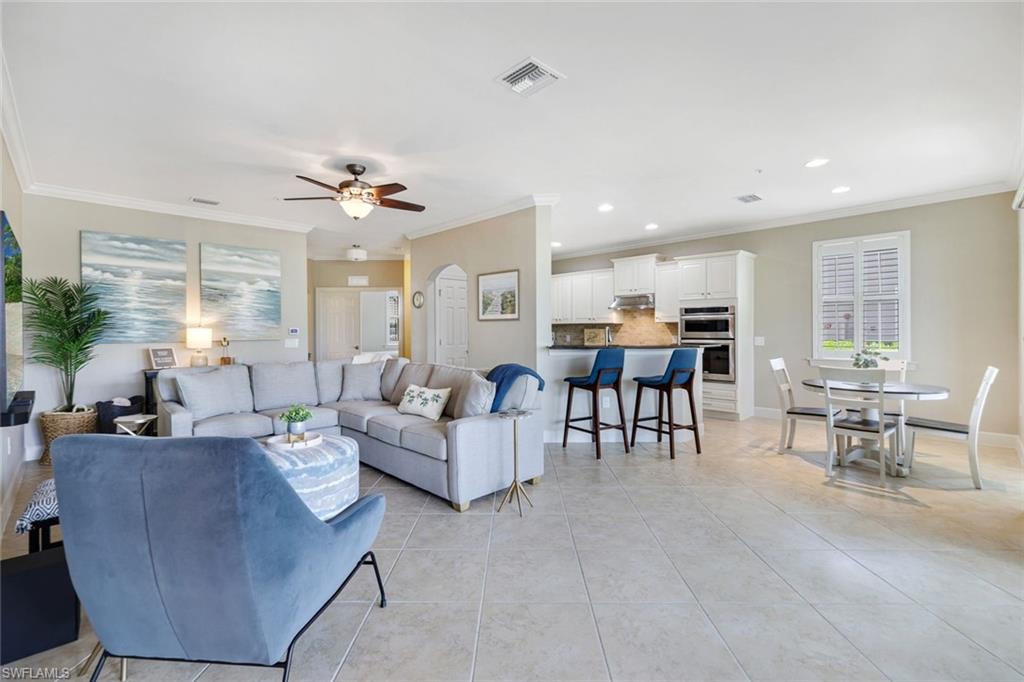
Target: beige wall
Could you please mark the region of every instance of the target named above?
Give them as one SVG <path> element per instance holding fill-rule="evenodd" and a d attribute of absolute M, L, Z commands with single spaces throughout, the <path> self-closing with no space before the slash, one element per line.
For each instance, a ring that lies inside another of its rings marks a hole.
<path fill-rule="evenodd" d="M 428 287 L 430 278 L 450 263 L 460 266 L 468 275 L 469 366 L 483 368 L 506 362 L 517 362 L 536 368 L 538 360 L 539 333 L 550 341 L 549 282 L 550 245 L 549 240 L 550 207 L 536 207 L 518 211 L 413 240 L 411 244 L 411 290 L 424 292 L 428 299 L 423 308 L 413 309 L 411 322 L 413 332 L 412 357 L 418 360 L 427 360 L 427 315 L 433 313 Z M 485 273 L 519 269 L 520 303 L 520 320 L 480 322 L 477 317 L 477 276 Z"/>
<path fill-rule="evenodd" d="M 402 288 L 404 276 L 402 260 L 371 260 L 358 262 L 335 260 L 311 260 L 307 260 L 307 294 L 308 316 L 307 326 L 310 331 L 308 338 L 308 351 L 312 357 L 315 352 L 315 289 L 319 287 L 348 287 L 348 276 L 365 275 L 369 277 L 369 287 L 393 287 Z M 407 334 L 403 333 L 403 339 Z"/>
<path fill-rule="evenodd" d="M 1017 339 L 1019 364 L 1018 381 L 1019 390 L 1018 395 L 1018 453 L 1024 460 L 1024 208 L 1017 210 L 1018 228 L 1018 306 L 1019 310 L 1018 335 Z M 1024 187 L 1024 180 L 1021 185 Z"/>
<path fill-rule="evenodd" d="M 912 359 L 918 366 L 911 379 L 950 386 L 950 400 L 909 407 L 909 413 L 966 422 L 981 377 L 988 364 L 1000 367 L 1001 375 L 991 391 L 982 430 L 1001 433 L 1018 432 L 1018 386 L 1017 311 L 1018 270 L 1017 219 L 1010 207 L 1011 195 L 1005 193 L 923 206 L 631 250 L 555 261 L 554 274 L 609 266 L 609 258 L 655 252 L 670 257 L 744 248 L 756 254 L 755 334 L 767 338 L 765 347 L 755 347 L 757 407 L 778 407 L 767 359 L 782 356 L 797 381 L 815 374 L 805 361 L 812 348 L 812 241 L 900 230 L 911 230 Z"/>
<path fill-rule="evenodd" d="M 22 242 L 26 277 L 62 276 L 77 281 L 80 276 L 79 231 L 85 230 L 101 231 L 185 240 L 188 246 L 187 293 L 187 315 L 190 324 L 200 320 L 199 290 L 199 243 L 204 242 L 278 250 L 282 256 L 282 337 L 276 340 L 258 341 L 232 341 L 230 352 L 241 362 L 304 360 L 307 356 L 306 238 L 304 234 L 99 205 L 27 194 L 23 201 L 24 238 Z M 156 342 L 144 344 L 109 344 L 99 346 L 95 360 L 79 374 L 76 402 L 83 403 L 143 393 L 142 369 L 148 367 L 147 348 L 154 345 L 173 345 Z M 37 391 L 36 411 L 54 408 L 58 401 L 58 386 L 56 373 L 48 368 L 29 365 L 26 374 L 26 386 Z M 38 428 L 31 424 L 26 436 L 26 447 L 30 457 L 38 456 Z M 286 348 L 284 344 L 288 327 L 301 327 L 298 348 Z M 187 362 L 190 352 L 181 343 L 175 344 L 180 361 Z M 209 352 L 217 358 L 218 349 Z"/>

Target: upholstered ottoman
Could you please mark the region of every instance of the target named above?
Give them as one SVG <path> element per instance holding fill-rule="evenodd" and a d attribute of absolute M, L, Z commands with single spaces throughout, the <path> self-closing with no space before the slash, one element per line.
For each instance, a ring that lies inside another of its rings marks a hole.
<path fill-rule="evenodd" d="M 358 444 L 349 437 L 322 434 L 323 441 L 319 445 L 297 448 L 278 446 L 268 442 L 262 442 L 270 458 L 306 505 L 322 520 L 332 519 L 359 498 L 359 459 Z"/>

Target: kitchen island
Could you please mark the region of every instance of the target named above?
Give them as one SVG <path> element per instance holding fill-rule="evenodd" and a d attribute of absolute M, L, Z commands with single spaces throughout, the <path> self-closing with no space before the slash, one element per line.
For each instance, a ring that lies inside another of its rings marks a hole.
<path fill-rule="evenodd" d="M 542 394 L 545 423 L 544 434 L 546 442 L 562 442 L 568 385 L 563 379 L 569 376 L 585 376 L 589 374 L 599 347 L 575 345 L 554 345 L 548 347 L 541 374 L 548 383 Z M 627 433 L 631 433 L 637 386 L 632 377 L 663 375 L 672 352 L 679 346 L 613 346 L 608 347 L 625 349 L 624 374 L 622 384 L 623 405 L 626 413 Z M 696 420 L 703 435 L 702 384 L 701 360 L 703 351 L 698 348 L 696 375 L 693 388 L 697 413 Z M 618 423 L 618 410 L 613 391 L 602 391 L 600 404 L 603 422 Z M 683 390 L 674 390 L 673 395 L 676 423 L 689 424 L 690 414 L 689 405 Z M 657 392 L 648 390 L 644 392 L 640 417 L 657 415 Z M 590 415 L 589 394 L 577 391 L 574 397 L 574 417 Z M 679 447 L 693 440 L 692 432 L 680 429 L 677 433 L 677 453 L 688 451 Z M 622 442 L 621 431 L 605 430 L 601 434 L 602 442 Z M 652 431 L 638 430 L 637 443 L 657 441 L 657 434 Z M 569 442 L 590 442 L 590 434 L 569 430 Z M 693 445 L 682 446 L 691 450 Z"/>

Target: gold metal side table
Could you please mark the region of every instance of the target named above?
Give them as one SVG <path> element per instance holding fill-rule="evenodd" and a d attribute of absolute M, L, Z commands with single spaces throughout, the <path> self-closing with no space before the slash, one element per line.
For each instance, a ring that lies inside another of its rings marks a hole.
<path fill-rule="evenodd" d="M 117 417 L 113 420 L 117 433 L 122 433 L 134 436 L 144 436 L 151 425 L 158 419 L 157 415 L 149 414 L 134 414 Z"/>
<path fill-rule="evenodd" d="M 532 410 L 513 409 L 497 412 L 501 419 L 513 420 L 513 461 L 514 469 L 512 482 L 496 511 L 500 512 L 504 504 L 511 501 L 514 495 L 517 503 L 520 517 L 523 516 L 522 500 L 524 497 L 531 507 L 534 507 L 520 479 L 519 468 L 519 420 L 532 416 Z"/>

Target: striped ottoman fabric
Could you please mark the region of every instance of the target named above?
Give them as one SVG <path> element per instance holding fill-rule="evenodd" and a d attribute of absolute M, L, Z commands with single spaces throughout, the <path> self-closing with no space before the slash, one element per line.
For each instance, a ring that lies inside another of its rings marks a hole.
<path fill-rule="evenodd" d="M 358 445 L 353 439 L 344 436 L 324 435 L 322 445 L 293 449 L 263 445 L 268 455 L 303 501 L 318 518 L 326 521 L 336 516 L 353 503 L 359 497 L 359 468 Z"/>

